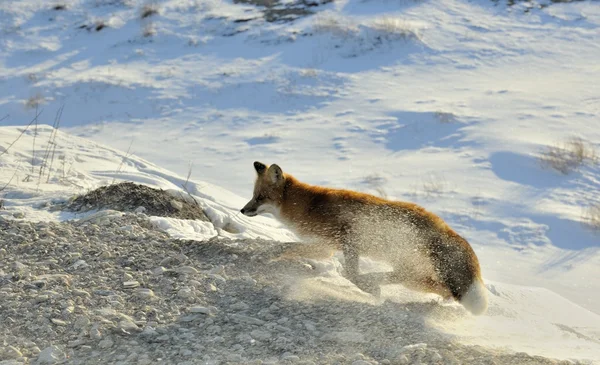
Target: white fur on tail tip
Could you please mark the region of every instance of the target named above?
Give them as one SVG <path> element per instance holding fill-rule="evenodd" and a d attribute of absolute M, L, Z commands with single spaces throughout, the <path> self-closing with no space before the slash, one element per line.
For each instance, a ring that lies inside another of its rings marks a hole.
<path fill-rule="evenodd" d="M 464 295 L 460 301 L 463 306 L 474 315 L 480 315 L 484 313 L 487 309 L 488 305 L 487 296 L 487 290 L 481 280 L 477 280 L 472 283 L 465 295 Z"/>

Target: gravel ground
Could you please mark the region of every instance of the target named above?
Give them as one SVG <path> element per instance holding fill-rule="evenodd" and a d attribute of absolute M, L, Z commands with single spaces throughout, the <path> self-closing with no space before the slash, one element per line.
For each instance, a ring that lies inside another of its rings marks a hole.
<path fill-rule="evenodd" d="M 260 240 L 232 241 L 224 239 L 201 242 L 174 240 L 152 226 L 143 213 L 119 213 L 106 210 L 82 221 L 59 223 L 34 223 L 0 218 L 0 364 L 225 364 L 492 364 L 573 364 L 520 353 L 508 354 L 476 346 L 464 346 L 426 326 L 425 316 L 435 316 L 439 310 L 458 312 L 462 308 L 431 303 L 400 304 L 388 302 L 378 305 L 335 299 L 300 301 L 288 299 L 294 279 L 315 277 L 315 270 L 302 261 L 272 261 L 287 244 Z"/>

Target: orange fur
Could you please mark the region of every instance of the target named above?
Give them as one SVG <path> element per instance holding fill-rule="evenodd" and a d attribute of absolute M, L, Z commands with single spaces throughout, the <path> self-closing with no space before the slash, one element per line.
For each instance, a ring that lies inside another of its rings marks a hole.
<path fill-rule="evenodd" d="M 320 244 L 343 251 L 349 278 L 359 285 L 358 255 L 375 255 L 379 258 L 390 260 L 395 270 L 390 279 L 416 290 L 436 293 L 445 297 L 452 296 L 459 301 L 475 283 L 482 283 L 479 262 L 470 245 L 438 216 L 413 203 L 389 200 L 359 192 L 310 185 L 299 181 L 289 174 L 285 174 L 277 164 L 269 166 L 256 162 L 255 167 L 258 173 L 253 198 L 241 211 L 250 216 L 265 212 L 272 213 L 300 236 L 316 240 Z M 410 232 L 413 243 L 403 241 L 402 233 Z M 387 224 L 388 232 L 377 232 L 377 225 Z M 477 311 L 488 305 L 483 302 Z M 482 298 L 469 299 L 486 301 Z M 479 296 L 482 291 L 475 291 Z M 419 260 L 425 260 L 419 265 Z"/>

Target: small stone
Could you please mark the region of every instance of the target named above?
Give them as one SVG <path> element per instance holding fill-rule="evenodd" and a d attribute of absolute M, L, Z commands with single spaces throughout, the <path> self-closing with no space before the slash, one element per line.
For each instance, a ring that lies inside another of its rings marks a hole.
<path fill-rule="evenodd" d="M 135 290 L 135 295 L 141 298 L 150 298 L 154 297 L 154 293 L 151 289 L 143 288 L 139 288 Z"/>
<path fill-rule="evenodd" d="M 423 349 L 427 348 L 427 344 L 425 343 L 416 343 L 418 344 L 408 345 L 401 348 L 403 349 L 400 349 L 400 353 L 411 350 L 416 349 Z"/>
<path fill-rule="evenodd" d="M 194 295 L 192 290 L 189 288 L 182 288 L 178 291 L 177 295 L 179 298 L 186 299 L 193 298 Z"/>
<path fill-rule="evenodd" d="M 21 219 L 25 217 L 25 214 L 22 212 L 15 212 L 14 214 L 13 212 L 13 217 L 19 219 Z"/>
<path fill-rule="evenodd" d="M 95 340 L 100 340 L 102 337 L 102 335 L 99 329 L 99 323 L 94 323 L 89 333 L 90 337 L 91 338 Z"/>
<path fill-rule="evenodd" d="M 64 321 L 59 319 L 53 318 L 52 317 L 51 322 L 59 326 L 66 326 L 67 324 L 68 323 Z"/>
<path fill-rule="evenodd" d="M 150 338 L 158 336 L 158 335 L 157 331 L 153 328 L 148 326 L 147 328 L 146 326 L 140 334 L 140 336 L 148 338 Z"/>
<path fill-rule="evenodd" d="M 130 289 L 135 288 L 140 286 L 140 283 L 137 281 L 133 280 L 131 281 L 127 281 L 123 282 L 123 287 L 126 289 Z"/>
<path fill-rule="evenodd" d="M 81 316 L 77 318 L 74 323 L 74 327 L 77 329 L 83 329 L 87 327 L 90 323 L 90 319 L 84 316 Z"/>
<path fill-rule="evenodd" d="M 59 347 L 54 345 L 55 346 L 50 346 L 41 351 L 38 357 L 37 362 L 39 364 L 54 364 L 61 361 L 65 359 L 65 355 L 63 351 Z"/>
<path fill-rule="evenodd" d="M 81 260 L 77 260 L 70 268 L 74 270 L 78 270 L 77 269 L 89 267 L 89 265 L 85 262 L 87 261 Z"/>
<path fill-rule="evenodd" d="M 165 342 L 169 340 L 169 337 L 166 333 L 165 335 L 160 336 L 155 339 L 160 342 Z"/>
<path fill-rule="evenodd" d="M 258 329 L 250 332 L 250 334 L 252 337 L 253 338 L 260 341 L 264 341 L 269 339 L 273 336 L 272 335 L 270 332 L 262 330 L 258 330 Z"/>
<path fill-rule="evenodd" d="M 151 273 L 156 276 L 159 276 L 166 272 L 168 270 L 164 267 L 162 265 L 151 270 Z"/>
<path fill-rule="evenodd" d="M 13 263 L 11 268 L 15 271 L 19 272 L 27 269 L 27 265 L 24 264 L 20 262 L 17 261 Z"/>
<path fill-rule="evenodd" d="M 396 359 L 399 364 L 408 364 L 409 362 L 409 360 L 407 356 L 403 354 L 399 356 L 398 355 L 397 359 Z"/>
<path fill-rule="evenodd" d="M 198 313 L 205 314 L 209 314 L 210 312 L 209 308 L 201 306 L 193 306 L 195 307 L 190 307 L 189 311 L 192 313 Z"/>
<path fill-rule="evenodd" d="M 364 360 L 357 360 L 353 362 L 352 361 L 352 365 L 370 365 L 372 364 Z"/>
<path fill-rule="evenodd" d="M 174 270 L 178 273 L 183 274 L 197 274 L 199 271 L 196 269 L 190 266 L 181 266 L 177 268 Z"/>
<path fill-rule="evenodd" d="M 108 251 L 102 251 L 99 256 L 103 259 L 107 259 L 112 257 L 112 254 Z"/>
<path fill-rule="evenodd" d="M 72 294 L 76 296 L 83 297 L 88 297 L 91 295 L 86 290 L 78 289 L 73 289 Z"/>
<path fill-rule="evenodd" d="M 283 361 L 290 362 L 294 363 L 299 361 L 300 359 L 299 357 L 288 352 L 286 352 L 281 356 L 281 360 Z"/>
<path fill-rule="evenodd" d="M 206 286 L 206 290 L 210 292 L 216 292 L 218 290 L 216 286 L 213 284 L 211 283 Z"/>
<path fill-rule="evenodd" d="M 124 273 L 123 276 L 123 280 L 124 282 L 133 281 L 134 277 L 130 274 L 128 273 Z"/>
<path fill-rule="evenodd" d="M 120 321 L 117 327 L 127 333 L 132 333 L 140 331 L 140 329 L 135 323 L 130 320 L 123 320 L 121 321 Z"/>
<path fill-rule="evenodd" d="M 104 349 L 111 348 L 114 344 L 114 343 L 110 337 L 107 337 L 99 342 L 98 345 L 100 348 Z"/>
<path fill-rule="evenodd" d="M 442 361 L 443 359 L 443 358 L 438 352 L 434 352 L 432 356 L 431 357 L 432 360 L 435 361 Z"/>
<path fill-rule="evenodd" d="M 147 209 L 145 207 L 141 206 L 137 207 L 134 211 L 136 213 L 145 213 Z"/>
<path fill-rule="evenodd" d="M 231 309 L 234 310 L 239 311 L 243 311 L 249 309 L 249 305 L 245 303 L 240 301 L 241 302 L 237 302 L 230 306 Z"/>

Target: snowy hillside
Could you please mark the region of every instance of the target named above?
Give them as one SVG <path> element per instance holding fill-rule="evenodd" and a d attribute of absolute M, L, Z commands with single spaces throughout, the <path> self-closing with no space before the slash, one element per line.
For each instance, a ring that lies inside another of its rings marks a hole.
<path fill-rule="evenodd" d="M 289 243 L 297 238 L 269 217 L 248 218 L 237 213 L 250 196 L 254 177 L 253 160 L 277 164 L 305 182 L 370 192 L 419 203 L 440 215 L 473 245 L 492 297 L 488 315 L 478 318 L 463 315 L 457 306 L 427 318 L 427 328 L 464 344 L 557 358 L 592 362 L 600 359 L 600 150 L 600 6 L 594 1 L 555 3 L 547 1 L 522 2 L 447 0 L 359 0 L 266 2 L 204 0 L 186 1 L 84 0 L 46 1 L 23 0 L 0 2 L 0 217 L 35 222 L 80 219 L 88 215 L 50 209 L 54 203 L 116 181 L 132 181 L 181 193 L 183 186 L 200 201 L 210 223 L 151 216 L 153 223 L 174 238 L 202 240 L 217 236 L 234 240 L 265 239 Z M 300 299 L 319 297 L 374 303 L 338 275 L 339 258 L 310 264 L 319 269 L 309 283 L 301 283 Z M 391 302 L 411 303 L 434 300 L 391 286 L 383 292 Z M 377 269 L 382 264 L 364 260 L 366 266 Z"/>

